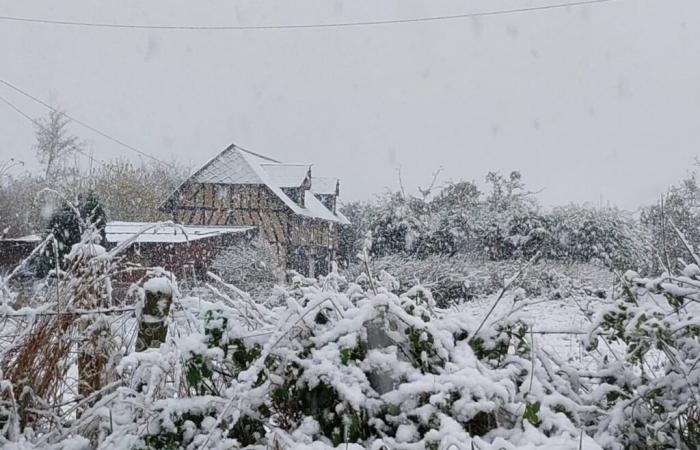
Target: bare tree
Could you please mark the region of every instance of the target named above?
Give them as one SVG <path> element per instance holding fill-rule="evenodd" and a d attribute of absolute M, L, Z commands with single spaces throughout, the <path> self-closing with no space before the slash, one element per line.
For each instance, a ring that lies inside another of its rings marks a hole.
<path fill-rule="evenodd" d="M 67 127 L 70 121 L 63 112 L 51 110 L 47 118 L 37 120 L 36 131 L 36 142 L 35 146 L 39 162 L 45 165 L 45 175 L 48 180 L 55 180 L 65 173 L 65 166 L 66 160 L 77 152 L 82 152 L 85 144 L 75 136 L 69 134 Z"/>
<path fill-rule="evenodd" d="M 8 177 L 6 178 L 11 178 L 10 171 L 18 167 L 25 166 L 23 161 L 16 160 L 13 158 L 8 159 L 10 160 L 0 161 L 0 185 L 2 182 L 3 178 Z"/>

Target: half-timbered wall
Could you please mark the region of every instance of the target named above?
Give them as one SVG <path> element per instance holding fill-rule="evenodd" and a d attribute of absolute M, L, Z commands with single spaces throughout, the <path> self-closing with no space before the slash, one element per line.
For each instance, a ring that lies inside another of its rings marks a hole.
<path fill-rule="evenodd" d="M 304 254 L 318 254 L 327 253 L 333 255 L 338 246 L 338 226 L 332 222 L 300 216 L 294 213 L 265 185 L 190 184 L 183 190 L 179 201 L 173 212 L 173 219 L 178 223 L 193 225 L 225 225 L 256 226 L 269 242 L 276 244 L 280 256 L 286 258 L 292 252 L 298 252 L 298 248 L 306 248 Z"/>

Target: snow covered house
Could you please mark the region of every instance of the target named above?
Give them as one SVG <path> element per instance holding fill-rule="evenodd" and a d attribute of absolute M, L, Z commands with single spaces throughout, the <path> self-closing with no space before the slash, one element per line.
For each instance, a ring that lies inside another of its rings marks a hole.
<path fill-rule="evenodd" d="M 286 163 L 231 145 L 203 166 L 177 189 L 162 206 L 163 210 L 171 215 L 174 222 L 186 225 L 217 226 L 254 226 L 273 245 L 288 269 L 293 269 L 309 277 L 327 273 L 338 252 L 341 227 L 350 223 L 338 210 L 339 180 L 335 178 L 320 178 L 312 176 L 312 165 Z"/>

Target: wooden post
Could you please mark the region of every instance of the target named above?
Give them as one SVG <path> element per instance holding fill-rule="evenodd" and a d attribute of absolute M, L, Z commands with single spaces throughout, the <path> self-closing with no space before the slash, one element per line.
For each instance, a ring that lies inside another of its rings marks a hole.
<path fill-rule="evenodd" d="M 172 301 L 172 288 L 169 280 L 165 278 L 155 278 L 150 280 L 144 285 L 145 295 L 145 300 L 139 325 L 138 337 L 136 343 L 136 351 L 143 351 L 149 348 L 158 348 L 160 344 L 164 343 L 167 335 L 167 326 L 166 319 L 169 313 Z"/>

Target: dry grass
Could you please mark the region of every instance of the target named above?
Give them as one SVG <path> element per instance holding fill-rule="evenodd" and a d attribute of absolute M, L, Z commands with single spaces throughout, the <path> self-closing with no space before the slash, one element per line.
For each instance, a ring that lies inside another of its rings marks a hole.
<path fill-rule="evenodd" d="M 69 358 L 71 350 L 75 345 L 71 338 L 76 322 L 76 317 L 72 315 L 58 315 L 39 318 L 31 326 L 31 330 L 25 334 L 24 340 L 15 347 L 6 353 L 1 365 L 6 378 L 12 382 L 14 395 L 21 417 L 22 427 L 36 420 L 33 411 L 46 407 L 42 403 L 59 404 L 65 389 L 65 380 L 70 367 Z"/>

